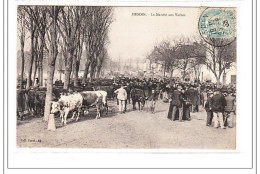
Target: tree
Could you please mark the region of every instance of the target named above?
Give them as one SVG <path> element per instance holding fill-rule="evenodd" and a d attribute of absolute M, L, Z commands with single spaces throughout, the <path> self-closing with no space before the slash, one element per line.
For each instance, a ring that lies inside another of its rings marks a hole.
<path fill-rule="evenodd" d="M 228 69 L 229 69 L 236 60 L 236 41 L 230 43 L 230 44 L 223 46 L 213 46 L 216 45 L 221 45 L 221 43 L 227 43 L 226 39 L 217 39 L 211 38 L 211 43 L 214 43 L 211 45 L 202 40 L 195 42 L 194 44 L 196 47 L 197 51 L 195 51 L 198 55 L 198 50 L 206 52 L 206 55 L 204 59 L 202 59 L 203 63 L 209 68 L 214 75 L 217 81 L 217 84 L 220 85 L 220 81 L 221 77 L 226 71 Z"/>
<path fill-rule="evenodd" d="M 178 45 L 173 45 L 168 41 L 163 41 L 163 42 L 156 46 L 154 48 L 150 54 L 148 55 L 148 59 L 155 61 L 156 64 L 159 64 L 163 66 L 164 68 L 163 73 L 165 78 L 165 72 L 167 72 L 167 71 L 171 73 L 171 77 L 172 77 L 174 69 L 175 69 L 177 65 L 176 52 Z"/>
<path fill-rule="evenodd" d="M 24 8 L 23 6 L 19 6 L 18 9 L 18 34 L 20 41 L 21 56 L 22 62 L 21 70 L 20 85 L 20 89 L 22 89 L 23 85 L 23 79 L 25 59 L 24 52 L 25 35 L 26 27 L 24 26 L 26 26 L 25 22 L 26 24 L 25 16 L 26 12 L 25 14 Z"/>
<path fill-rule="evenodd" d="M 26 87 L 28 90 L 32 84 L 32 78 L 31 80 L 32 70 L 35 54 L 35 49 L 34 45 L 35 39 L 36 26 L 34 22 L 33 15 L 33 11 L 35 10 L 35 6 L 27 6 L 23 8 L 26 12 L 28 17 L 29 18 L 27 23 L 28 23 L 27 27 L 29 28 L 30 34 L 30 57 L 28 70 L 27 75 L 28 75 Z"/>
<path fill-rule="evenodd" d="M 78 37 L 77 35 L 78 40 L 74 56 L 73 61 L 73 67 L 74 73 L 73 71 L 74 77 L 74 86 L 78 86 L 78 74 L 80 65 L 80 61 L 82 56 L 83 48 L 84 39 L 85 35 L 85 30 L 81 28 L 77 31 L 77 33 Z"/>
<path fill-rule="evenodd" d="M 101 70 L 105 61 L 108 59 L 109 59 L 107 50 L 104 48 L 101 53 L 98 59 L 98 63 L 96 73 L 96 78 L 100 78 Z"/>
<path fill-rule="evenodd" d="M 38 75 L 39 81 L 41 86 L 43 86 L 43 65 L 44 51 L 44 47 L 48 52 L 48 49 L 46 45 L 45 39 L 47 27 L 47 26 L 46 7 L 40 6 L 36 6 L 35 5 L 34 10 L 31 11 L 31 16 L 34 21 L 35 25 L 37 29 L 37 34 L 39 37 L 37 52 L 38 71 Z"/>
<path fill-rule="evenodd" d="M 69 88 L 71 72 L 72 72 L 73 57 L 75 57 L 75 51 L 77 47 L 79 38 L 78 39 L 78 35 L 80 28 L 82 12 L 83 12 L 82 7 L 66 6 L 68 7 L 64 7 L 61 11 L 61 15 L 59 17 L 58 29 L 62 37 L 62 41 L 61 44 L 65 45 L 63 46 L 62 46 L 65 64 L 65 74 L 64 89 L 68 89 Z"/>
<path fill-rule="evenodd" d="M 85 84 L 87 80 L 87 77 L 90 69 L 90 82 L 94 78 L 95 72 L 97 69 L 97 65 L 101 63 L 99 57 L 101 55 L 107 40 L 107 31 L 112 21 L 112 7 L 87 7 L 85 13 L 85 22 L 84 20 L 85 25 L 84 26 L 86 35 L 84 40 L 86 52 L 86 58 L 85 69 L 83 79 L 83 83 Z"/>
<path fill-rule="evenodd" d="M 189 38 L 180 38 L 177 43 L 178 47 L 176 51 L 177 65 L 178 69 L 180 69 L 182 74 L 182 80 L 184 80 L 186 76 L 188 71 L 193 69 L 194 71 L 194 68 L 199 66 L 200 62 L 199 60 L 206 55 L 200 54 L 195 54 L 196 48 Z"/>
<path fill-rule="evenodd" d="M 53 79 L 55 68 L 55 62 L 58 54 L 57 37 L 58 31 L 57 33 L 57 28 L 58 16 L 60 12 L 63 7 L 59 6 L 53 6 L 49 7 L 45 7 L 48 15 L 49 29 L 47 34 L 49 39 L 47 65 L 47 87 L 45 103 L 44 120 L 47 122 L 50 114 L 52 97 L 53 87 Z"/>

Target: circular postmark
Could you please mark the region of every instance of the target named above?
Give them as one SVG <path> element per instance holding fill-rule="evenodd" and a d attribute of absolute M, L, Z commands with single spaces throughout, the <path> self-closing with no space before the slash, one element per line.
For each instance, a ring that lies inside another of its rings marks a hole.
<path fill-rule="evenodd" d="M 234 9 L 230 8 L 206 8 L 201 14 L 199 20 L 198 26 L 199 32 L 202 38 L 209 44 L 218 47 L 225 46 L 231 43 L 236 40 L 236 13 Z"/>

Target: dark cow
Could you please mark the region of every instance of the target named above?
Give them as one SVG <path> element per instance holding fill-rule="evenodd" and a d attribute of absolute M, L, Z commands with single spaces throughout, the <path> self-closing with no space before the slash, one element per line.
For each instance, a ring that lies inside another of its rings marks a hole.
<path fill-rule="evenodd" d="M 127 85 L 127 86 L 123 88 L 126 90 L 127 94 L 127 98 L 129 105 L 130 103 L 130 97 L 131 99 L 130 95 L 131 97 L 130 93 L 133 88 L 131 85 Z"/>
<path fill-rule="evenodd" d="M 28 90 L 23 89 L 21 90 L 17 90 L 17 116 L 20 116 L 22 121 L 23 120 L 24 120 L 26 116 L 29 112 L 28 101 Z"/>
<path fill-rule="evenodd" d="M 135 107 L 136 102 L 138 103 L 139 111 L 142 110 L 143 110 L 145 103 L 145 95 L 143 90 L 139 89 L 133 88 L 130 93 L 132 100 L 133 105 L 133 109 L 136 110 L 136 105 Z"/>
<path fill-rule="evenodd" d="M 27 103 L 29 110 L 29 111 L 31 114 L 35 114 L 36 110 L 35 105 L 35 93 L 36 93 L 34 89 L 31 89 L 27 91 L 28 96 Z"/>
<path fill-rule="evenodd" d="M 19 90 L 17 92 L 18 110 L 21 110 L 21 108 L 26 106 L 28 109 L 29 113 L 35 116 L 39 114 L 43 114 L 45 104 L 46 92 L 46 88 L 33 88 L 29 89 L 25 89 Z M 57 100 L 59 96 L 56 96 L 55 92 L 54 94 L 53 92 L 52 98 L 55 102 Z"/>
<path fill-rule="evenodd" d="M 110 86 L 97 86 L 96 88 L 97 92 L 99 90 L 106 91 L 107 92 L 107 96 L 109 100 L 114 99 L 115 95 L 114 94 L 115 87 L 112 85 Z"/>
<path fill-rule="evenodd" d="M 82 102 L 83 107 L 87 107 L 88 108 L 94 106 L 96 107 L 97 111 L 96 119 L 100 118 L 102 113 L 104 103 L 103 100 L 103 96 L 100 92 L 96 91 L 84 91 L 79 93 L 82 95 L 83 99 L 83 104 Z"/>

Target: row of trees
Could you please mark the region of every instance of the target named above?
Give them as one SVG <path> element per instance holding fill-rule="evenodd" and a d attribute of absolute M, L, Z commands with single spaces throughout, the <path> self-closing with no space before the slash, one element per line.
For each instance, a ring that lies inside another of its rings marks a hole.
<path fill-rule="evenodd" d="M 71 82 L 71 76 L 73 73 L 74 79 L 74 85 L 78 87 L 78 76 L 80 61 L 84 58 L 85 66 L 83 79 L 83 83 L 87 83 L 87 80 L 92 81 L 93 78 L 99 76 L 104 60 L 107 56 L 106 46 L 108 42 L 108 29 L 112 21 L 112 7 L 103 7 L 55 6 L 18 6 L 18 36 L 20 40 L 21 57 L 22 61 L 20 84 L 23 84 L 24 65 L 25 59 L 24 51 L 26 42 L 28 36 L 30 39 L 30 51 L 29 64 L 27 70 L 27 82 L 26 88 L 29 88 L 34 83 L 37 73 L 41 87 L 43 84 L 43 63 L 47 64 L 46 68 L 47 74 L 47 87 L 44 117 L 47 122 L 50 111 L 50 107 L 53 88 L 53 79 L 55 68 L 56 59 L 58 54 L 62 54 L 63 59 L 59 64 L 65 64 L 65 74 L 64 89 L 68 89 Z M 84 47 L 86 53 L 84 57 L 82 54 Z M 90 77 L 88 80 L 87 78 L 90 73 Z"/>
<path fill-rule="evenodd" d="M 164 67 L 164 77 L 166 72 L 170 72 L 171 78 L 175 69 L 181 70 L 182 74 L 182 79 L 184 79 L 186 75 L 187 71 L 192 70 L 195 72 L 196 79 L 199 79 L 199 75 L 201 70 L 201 65 L 206 65 L 209 70 L 213 73 L 216 79 L 218 84 L 220 83 L 221 76 L 226 73 L 226 70 L 229 69 L 236 60 L 236 41 L 232 42 L 224 46 L 213 46 L 216 44 L 210 44 L 206 43 L 203 39 L 197 39 L 200 37 L 196 37 L 192 41 L 188 38 L 181 38 L 171 41 L 164 41 L 156 45 L 147 57 L 149 59 L 153 62 L 160 64 Z M 225 39 L 211 39 L 211 43 L 218 42 L 225 42 Z"/>

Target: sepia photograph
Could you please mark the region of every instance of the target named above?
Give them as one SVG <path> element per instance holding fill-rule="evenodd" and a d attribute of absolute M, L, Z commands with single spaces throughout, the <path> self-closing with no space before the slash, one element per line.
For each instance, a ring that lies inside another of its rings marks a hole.
<path fill-rule="evenodd" d="M 163 7 L 119 6 L 61 6 L 17 5 L 17 31 L 16 60 L 16 65 L 13 69 L 16 73 L 16 148 L 74 148 L 97 149 L 197 149 L 236 150 L 237 111 L 236 107 L 237 85 L 237 7 L 195 7 L 167 6 Z"/>

